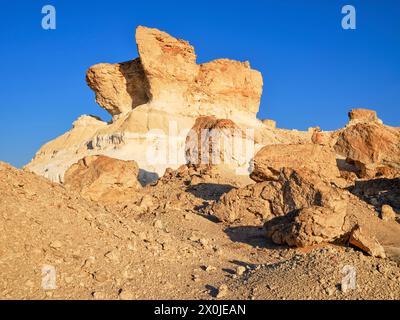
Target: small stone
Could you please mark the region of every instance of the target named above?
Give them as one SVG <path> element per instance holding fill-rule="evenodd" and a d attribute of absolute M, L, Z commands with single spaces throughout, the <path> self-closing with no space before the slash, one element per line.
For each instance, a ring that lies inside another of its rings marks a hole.
<path fill-rule="evenodd" d="M 224 284 L 220 286 L 218 290 L 217 298 L 222 298 L 227 296 L 225 295 L 227 295 L 229 291 L 227 286 L 228 285 Z"/>
<path fill-rule="evenodd" d="M 67 277 L 63 280 L 65 280 L 65 283 L 70 284 L 68 283 L 72 283 L 73 279 L 73 277 Z"/>
<path fill-rule="evenodd" d="M 213 266 L 206 266 L 205 269 L 206 273 L 207 272 L 215 271 L 217 269 Z"/>
<path fill-rule="evenodd" d="M 58 249 L 62 247 L 63 245 L 61 241 L 56 240 L 56 241 L 51 242 L 50 245 L 51 248 Z"/>
<path fill-rule="evenodd" d="M 119 262 L 119 252 L 116 250 L 112 250 L 108 252 L 107 252 L 104 256 L 108 259 L 115 262 Z"/>
<path fill-rule="evenodd" d="M 134 299 L 134 295 L 130 292 L 125 290 L 122 290 L 119 294 L 119 299 L 122 300 L 132 300 Z"/>
<path fill-rule="evenodd" d="M 158 229 L 163 229 L 163 225 L 161 220 L 156 220 L 154 223 L 154 227 Z"/>
<path fill-rule="evenodd" d="M 327 295 L 330 296 L 332 296 L 334 294 L 335 290 L 332 288 L 328 288 L 325 290 Z"/>
<path fill-rule="evenodd" d="M 385 221 L 394 221 L 396 218 L 396 214 L 392 207 L 388 205 L 383 205 L 381 211 L 381 219 Z"/>
<path fill-rule="evenodd" d="M 104 292 L 93 292 L 92 295 L 95 300 L 104 300 L 106 297 Z"/>
<path fill-rule="evenodd" d="M 202 181 L 201 177 L 197 175 L 193 175 L 195 176 L 191 177 L 191 185 L 196 185 L 201 183 Z"/>
<path fill-rule="evenodd" d="M 200 244 L 204 245 L 202 246 L 207 246 L 208 244 L 208 240 L 203 238 L 199 240 Z"/>
<path fill-rule="evenodd" d="M 135 251 L 133 252 L 137 251 L 136 244 L 134 243 L 130 243 L 127 245 L 127 249 L 130 251 Z"/>
<path fill-rule="evenodd" d="M 243 266 L 238 266 L 236 269 L 236 274 L 240 276 L 243 275 L 246 270 L 247 269 Z"/>
<path fill-rule="evenodd" d="M 199 282 L 200 281 L 200 277 L 198 275 L 194 274 L 192 276 L 192 280 L 195 282 Z"/>

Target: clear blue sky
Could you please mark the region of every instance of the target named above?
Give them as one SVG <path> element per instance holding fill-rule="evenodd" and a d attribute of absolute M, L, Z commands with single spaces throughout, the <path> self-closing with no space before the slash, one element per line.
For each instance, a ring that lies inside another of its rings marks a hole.
<path fill-rule="evenodd" d="M 94 114 L 108 120 L 108 114 L 95 104 L 93 92 L 85 84 L 85 73 L 88 67 L 98 62 L 120 62 L 135 58 L 137 54 L 133 31 L 137 25 L 155 27 L 188 41 L 195 46 L 199 63 L 224 57 L 239 60 L 249 60 L 253 68 L 260 70 L 264 78 L 264 88 L 259 117 L 275 119 L 279 127 L 303 129 L 317 125 L 326 130 L 342 127 L 346 123 L 348 110 L 354 107 L 366 107 L 375 109 L 387 124 L 400 126 L 400 1 L 396 0 L 317 0 L 203 1 L 125 1 L 121 0 L 105 1 L 60 1 L 56 0 L 38 1 L 1 1 L 0 64 L 1 69 L 0 104 L 2 113 L 0 131 L 0 159 L 19 166 L 27 163 L 41 145 L 70 129 L 73 121 L 81 114 Z M 47 32 L 41 28 L 41 7 L 47 4 L 53 4 L 57 10 L 57 30 Z M 357 11 L 357 31 L 346 31 L 341 28 L 341 7 L 346 4 L 353 4 Z"/>

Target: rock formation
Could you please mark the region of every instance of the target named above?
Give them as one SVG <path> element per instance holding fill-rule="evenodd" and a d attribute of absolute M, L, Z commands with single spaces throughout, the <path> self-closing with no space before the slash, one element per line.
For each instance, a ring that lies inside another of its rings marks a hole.
<path fill-rule="evenodd" d="M 100 63 L 89 68 L 86 79 L 89 86 L 95 92 L 97 103 L 112 115 L 112 121 L 108 124 L 97 119 L 86 117 L 78 119 L 71 131 L 43 146 L 27 166 L 29 170 L 58 182 L 62 182 L 64 173 L 69 166 L 86 156 L 101 154 L 123 160 L 135 160 L 141 169 L 139 178 L 143 182 L 152 181 L 164 172 L 167 167 L 176 168 L 185 163 L 184 150 L 186 136 L 198 117 L 212 115 L 233 121 L 244 130 L 250 128 L 254 130 L 255 144 L 260 145 L 272 143 L 287 143 L 309 140 L 308 134 L 295 131 L 276 130 L 256 119 L 262 92 L 263 81 L 260 72 L 251 69 L 249 62 L 241 62 L 225 59 L 221 59 L 202 64 L 197 64 L 194 49 L 187 41 L 177 39 L 159 30 L 139 26 L 136 31 L 136 39 L 139 57 L 134 60 L 117 64 Z"/>
<path fill-rule="evenodd" d="M 204 291 L 213 282 L 219 290 L 216 299 L 233 297 L 225 282 L 227 265 L 234 264 L 235 276 L 231 280 L 244 281 L 240 288 L 250 288 L 248 281 L 259 267 L 265 269 L 268 277 L 283 286 L 280 274 L 291 279 L 289 293 L 294 283 L 301 279 L 299 287 L 315 294 L 315 280 L 325 285 L 331 280 L 335 288 L 337 283 L 327 268 L 337 268 L 339 259 L 351 257 L 361 268 L 356 279 L 374 279 L 374 284 L 384 288 L 386 297 L 399 292 L 397 265 L 376 259 L 386 257 L 400 262 L 400 226 L 397 219 L 400 207 L 400 129 L 384 125 L 373 110 L 351 109 L 348 123 L 344 128 L 329 132 L 313 127 L 306 132 L 278 129 L 274 120 L 256 120 L 262 90 L 262 76 L 247 63 L 221 59 L 197 65 L 194 48 L 188 43 L 156 29 L 137 27 L 136 38 L 139 57 L 131 61 L 114 64 L 100 63 L 89 68 L 86 79 L 89 86 L 95 93 L 97 103 L 112 115 L 109 124 L 94 116 L 85 115 L 78 118 L 70 131 L 43 146 L 24 171 L 0 162 L 0 261 L 0 298 L 81 298 L 86 299 L 191 298 L 208 299 L 214 290 Z M 60 288 L 53 291 L 38 288 L 43 263 L 56 269 Z M 305 284 L 302 277 L 313 272 L 316 266 L 320 270 L 317 278 Z M 373 257 L 365 257 L 343 246 L 356 248 Z M 320 248 L 319 254 L 307 255 L 312 246 Z M 323 291 L 332 296 L 336 289 L 326 287 Z M 248 267 L 236 265 L 238 261 L 248 261 Z M 37 176 L 29 170 L 62 184 Z M 269 286 L 267 296 L 276 290 Z M 256 268 L 250 265 L 269 262 Z M 343 295 L 349 287 L 342 287 Z"/>
<path fill-rule="evenodd" d="M 395 220 L 395 213 L 386 206 L 382 208 L 382 220 L 378 218 L 375 208 L 365 202 L 360 193 L 360 187 L 347 190 L 343 180 L 339 178 L 338 162 L 332 148 L 326 145 L 314 144 L 299 144 L 297 145 L 273 145 L 262 148 L 254 157 L 254 170 L 250 176 L 258 183 L 245 187 L 232 190 L 209 208 L 209 213 L 215 216 L 220 220 L 230 225 L 260 225 L 265 221 L 267 236 L 272 239 L 275 243 L 298 247 L 304 247 L 326 242 L 345 242 L 357 247 L 369 254 L 379 257 L 386 257 L 385 249 L 398 258 L 398 248 L 400 244 L 400 226 Z M 367 148 L 368 142 L 361 139 L 358 150 Z M 354 128 L 362 124 L 357 123 L 348 128 Z M 373 194 L 383 190 L 375 191 L 369 189 Z M 373 161 L 379 159 L 371 159 L 371 163 L 377 164 Z M 391 193 L 384 193 L 386 198 Z"/>

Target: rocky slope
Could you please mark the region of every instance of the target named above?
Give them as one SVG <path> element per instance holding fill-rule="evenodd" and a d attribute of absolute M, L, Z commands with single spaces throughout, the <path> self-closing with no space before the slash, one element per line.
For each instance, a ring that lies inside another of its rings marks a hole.
<path fill-rule="evenodd" d="M 0 298 L 47 299 L 300 299 L 399 299 L 400 261 L 400 133 L 399 128 L 384 125 L 373 110 L 355 109 L 349 112 L 349 123 L 343 128 L 329 133 L 313 127 L 306 132 L 277 129 L 273 120 L 256 120 L 262 88 L 262 76 L 248 64 L 222 59 L 199 65 L 192 45 L 155 29 L 138 27 L 136 33 L 139 59 L 119 64 L 99 64 L 88 69 L 87 82 L 96 94 L 96 101 L 113 116 L 110 124 L 90 116 L 82 116 L 73 125 L 73 129 L 42 147 L 28 166 L 22 171 L 0 161 Z"/>
<path fill-rule="evenodd" d="M 156 183 L 139 189 L 121 203 L 101 203 L 83 199 L 77 192 L 28 172 L 18 170 L 6 164 L 0 163 L 0 229 L 0 271 L 3 275 L 0 284 L 0 299 L 231 299 L 353 299 L 357 298 L 398 299 L 400 272 L 398 263 L 389 259 L 379 259 L 339 243 L 331 245 L 323 243 L 318 246 L 298 249 L 275 244 L 267 237 L 262 225 L 220 223 L 206 211 L 230 190 L 240 190 L 246 183 L 241 184 L 222 174 L 218 168 L 199 168 L 183 166 L 177 171 L 170 170 Z M 345 291 L 342 287 L 343 269 L 347 264 L 357 269 L 357 288 Z M 56 289 L 43 289 L 43 266 L 55 267 L 56 274 Z M 114 190 L 111 185 L 101 191 Z"/>

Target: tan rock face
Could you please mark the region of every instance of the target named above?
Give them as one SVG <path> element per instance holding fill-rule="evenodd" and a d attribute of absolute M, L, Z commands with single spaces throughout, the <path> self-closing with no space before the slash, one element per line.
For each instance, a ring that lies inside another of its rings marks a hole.
<path fill-rule="evenodd" d="M 392 171 L 395 172 L 400 170 L 400 129 L 374 123 L 359 123 L 348 127 L 340 133 L 335 148 L 336 152 L 346 157 L 349 161 L 354 162 L 359 169 L 361 177 L 373 177 L 377 175 L 382 175 L 382 173 L 386 175 Z"/>
<path fill-rule="evenodd" d="M 137 179 L 139 170 L 137 164 L 133 161 L 124 161 L 102 156 L 92 156 L 84 158 L 77 163 L 71 166 L 65 173 L 65 186 L 80 193 L 83 197 L 87 199 L 104 203 L 113 203 L 128 200 L 133 197 L 135 193 L 141 186 Z"/>
<path fill-rule="evenodd" d="M 283 168 L 300 169 L 305 169 L 311 171 L 320 176 L 329 179 L 334 179 L 339 177 L 340 175 L 336 162 L 336 158 L 334 152 L 328 147 L 312 144 L 299 144 L 297 145 L 290 144 L 286 145 L 268 145 L 262 148 L 254 157 L 254 169 L 251 175 L 253 180 L 258 182 L 268 180 L 277 180 L 279 176 L 280 172 Z"/>

